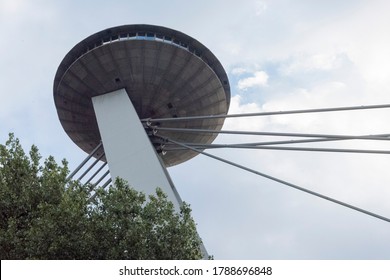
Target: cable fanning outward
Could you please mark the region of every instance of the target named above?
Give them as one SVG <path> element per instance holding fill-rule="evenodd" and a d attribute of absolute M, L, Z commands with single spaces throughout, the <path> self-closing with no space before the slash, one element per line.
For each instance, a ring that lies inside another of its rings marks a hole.
<path fill-rule="evenodd" d="M 390 223 L 389 218 L 374 213 L 341 201 L 310 190 L 297 185 L 252 169 L 236 163 L 211 154 L 203 151 L 206 149 L 217 148 L 268 149 L 306 151 L 355 153 L 367 153 L 390 154 L 390 150 L 377 150 L 345 149 L 313 148 L 277 146 L 283 144 L 292 144 L 333 141 L 350 140 L 373 140 L 386 141 L 390 140 L 390 134 L 364 135 L 359 136 L 347 135 L 316 134 L 300 133 L 259 132 L 222 130 L 202 129 L 195 128 L 163 127 L 155 123 L 166 122 L 200 120 L 225 118 L 251 117 L 277 115 L 296 114 L 327 112 L 358 110 L 375 109 L 390 108 L 390 104 L 377 105 L 327 108 L 302 110 L 297 110 L 269 112 L 223 115 L 197 116 L 187 117 L 169 118 L 143 119 L 149 129 L 153 130 L 153 134 L 164 142 L 165 151 L 187 149 L 204 155 L 241 169 L 290 187 L 329 201 L 376 218 Z M 224 144 L 181 143 L 158 133 L 163 132 L 198 133 L 250 135 L 264 136 L 299 137 L 305 138 L 297 140 L 258 142 L 254 143 Z"/>
<path fill-rule="evenodd" d="M 352 205 L 318 193 L 289 182 L 283 180 L 266 174 L 252 169 L 244 166 L 222 158 L 208 153 L 198 149 L 160 135 L 156 134 L 159 137 L 164 141 L 168 143 L 172 143 L 179 146 L 193 151 L 228 164 L 241 169 L 263 177 L 274 181 L 290 187 L 321 198 L 340 205 L 376 218 L 390 223 L 390 219 L 388 218 L 374 213 Z"/>

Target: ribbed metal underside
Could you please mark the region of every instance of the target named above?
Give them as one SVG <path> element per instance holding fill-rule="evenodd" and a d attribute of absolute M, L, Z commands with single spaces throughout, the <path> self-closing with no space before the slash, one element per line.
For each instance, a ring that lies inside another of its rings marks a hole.
<path fill-rule="evenodd" d="M 89 154 L 101 139 L 99 132 L 91 100 L 93 96 L 101 95 L 121 88 L 125 88 L 140 118 L 155 118 L 197 116 L 220 114 L 227 114 L 230 95 L 226 94 L 223 83 L 213 69 L 198 56 L 184 48 L 161 41 L 153 40 L 126 39 L 107 42 L 90 50 L 79 57 L 64 71 L 57 72 L 54 94 L 54 98 L 59 118 L 66 132 L 75 143 Z M 159 125 L 164 127 L 197 128 L 219 130 L 223 124 L 223 119 L 180 121 Z M 189 134 L 174 132 L 160 132 L 164 135 L 177 141 L 188 143 L 211 143 L 215 138 L 216 134 Z M 186 161 L 197 154 L 192 151 L 171 151 L 162 157 L 165 164 L 171 166 Z M 123 139 L 131 145 L 131 139 Z"/>

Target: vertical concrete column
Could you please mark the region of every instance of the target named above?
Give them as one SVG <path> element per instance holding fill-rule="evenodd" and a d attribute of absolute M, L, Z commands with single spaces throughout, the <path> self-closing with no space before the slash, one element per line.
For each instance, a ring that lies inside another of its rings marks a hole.
<path fill-rule="evenodd" d="M 119 177 L 125 180 L 135 189 L 143 192 L 147 195 L 151 194 L 155 194 L 155 188 L 160 187 L 167 195 L 169 200 L 173 202 L 174 206 L 178 211 L 181 204 L 181 199 L 175 188 L 165 167 L 150 141 L 130 99 L 125 89 L 121 89 L 103 95 L 97 96 L 92 98 L 93 105 L 107 160 L 112 179 Z"/>

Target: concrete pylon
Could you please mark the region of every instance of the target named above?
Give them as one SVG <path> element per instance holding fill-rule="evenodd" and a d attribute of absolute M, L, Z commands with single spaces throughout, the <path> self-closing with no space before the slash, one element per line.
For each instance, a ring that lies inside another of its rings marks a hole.
<path fill-rule="evenodd" d="M 150 141 L 148 136 L 143 126 L 125 89 L 122 89 L 94 97 L 93 96 L 92 100 L 102 140 L 105 153 L 112 179 L 114 180 L 118 177 L 125 180 L 135 189 L 143 192 L 147 195 L 154 194 L 157 187 L 161 188 L 167 195 L 169 200 L 173 202 L 176 210 L 179 211 L 182 201 L 165 167 Z"/>

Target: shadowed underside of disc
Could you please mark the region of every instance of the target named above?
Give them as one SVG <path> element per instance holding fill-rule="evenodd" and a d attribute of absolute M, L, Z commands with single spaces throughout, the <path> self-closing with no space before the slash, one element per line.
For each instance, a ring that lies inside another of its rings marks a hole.
<path fill-rule="evenodd" d="M 194 39 L 180 32 L 165 28 L 147 25 L 130 25 L 104 30 L 89 37 L 74 47 L 64 59 L 58 69 L 54 84 L 54 98 L 60 122 L 71 139 L 88 154 L 101 140 L 91 99 L 92 97 L 125 88 L 140 118 L 169 118 L 226 114 L 228 110 L 230 99 L 230 91 L 227 76 L 220 63 L 210 51 Z M 223 124 L 223 119 L 180 121 L 157 124 L 162 127 L 197 128 L 219 130 Z M 217 134 L 198 134 L 167 132 L 160 133 L 179 142 L 211 144 Z M 177 150 L 166 153 L 162 158 L 167 167 L 186 161 L 197 154 L 191 151 Z M 131 145 L 131 139 L 123 139 Z"/>

